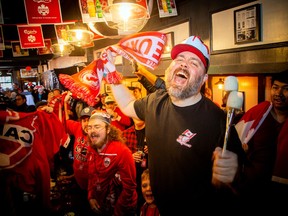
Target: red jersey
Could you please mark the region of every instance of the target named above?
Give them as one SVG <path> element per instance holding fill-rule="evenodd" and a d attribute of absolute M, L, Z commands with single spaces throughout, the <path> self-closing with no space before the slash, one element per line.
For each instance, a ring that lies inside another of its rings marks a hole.
<path fill-rule="evenodd" d="M 136 209 L 137 203 L 136 180 L 136 172 L 135 163 L 130 149 L 125 144 L 115 141 L 113 141 L 108 143 L 101 153 L 98 152 L 91 148 L 91 156 L 88 163 L 89 168 L 88 193 L 88 200 L 92 199 L 96 199 L 99 204 L 100 204 L 102 211 L 107 209 L 110 213 L 114 211 L 114 216 L 123 215 L 127 215 L 127 212 L 132 209 Z M 117 189 L 120 184 L 121 188 L 119 192 Z"/>
<path fill-rule="evenodd" d="M 66 122 L 67 132 L 75 137 L 74 145 L 73 149 L 74 157 L 73 166 L 74 176 L 79 186 L 83 189 L 87 190 L 88 186 L 88 162 L 87 164 L 89 152 L 88 150 L 89 144 L 87 141 L 88 138 L 87 135 L 83 134 L 81 123 L 76 121 L 71 120 L 67 120 Z"/>
<path fill-rule="evenodd" d="M 23 191 L 38 195 L 41 200 L 44 207 L 48 207 L 50 204 L 50 172 L 52 168 L 54 155 L 59 151 L 60 145 L 68 144 L 70 140 L 58 118 L 54 113 L 49 114 L 44 111 L 39 111 L 28 113 L 23 113 L 12 111 L 0 111 L 0 151 L 1 155 L 0 165 L 0 169 L 5 169 L 5 173 L 7 178 L 6 182 L 11 185 L 18 188 Z"/>

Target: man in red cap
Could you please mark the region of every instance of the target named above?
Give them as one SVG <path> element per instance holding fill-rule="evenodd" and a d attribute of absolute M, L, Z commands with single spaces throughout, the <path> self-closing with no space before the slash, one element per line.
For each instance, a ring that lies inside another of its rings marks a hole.
<path fill-rule="evenodd" d="M 207 81 L 210 58 L 209 49 L 198 36 L 190 36 L 189 38 L 174 47 L 171 52 L 172 61 L 165 73 L 165 79 L 166 89 L 160 89 L 137 101 L 123 84 L 112 84 L 111 87 L 119 108 L 129 117 L 145 121 L 146 129 L 146 138 L 149 151 L 148 164 L 150 172 L 151 188 L 161 215 L 187 215 L 192 212 L 211 213 L 224 201 L 230 208 L 234 197 L 231 187 L 239 166 L 236 152 L 242 152 L 240 141 L 234 128 L 231 129 L 230 138 L 228 145 L 228 150 L 222 151 L 223 142 L 226 128 L 226 118 L 224 112 L 214 103 L 200 93 L 201 86 Z"/>

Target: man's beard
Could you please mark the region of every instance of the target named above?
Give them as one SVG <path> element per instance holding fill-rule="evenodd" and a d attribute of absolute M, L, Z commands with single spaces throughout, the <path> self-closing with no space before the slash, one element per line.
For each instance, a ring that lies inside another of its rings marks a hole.
<path fill-rule="evenodd" d="M 90 147 L 94 149 L 95 150 L 100 149 L 104 146 L 107 141 L 107 137 L 104 139 L 103 139 L 95 141 L 91 141 L 91 138 L 90 141 Z M 96 136 L 97 138 L 101 137 L 97 134 L 95 135 L 93 136 Z"/>
<path fill-rule="evenodd" d="M 189 77 L 187 78 L 189 79 L 187 85 L 181 86 L 171 85 L 171 80 L 172 78 L 170 74 L 169 75 L 167 80 L 166 78 L 166 88 L 169 95 L 180 100 L 183 100 L 188 98 L 198 93 L 202 83 L 203 79 L 203 77 L 201 76 L 197 76 L 195 81 L 193 82 L 189 81 L 190 80 Z M 189 74 L 189 71 L 185 69 L 176 69 L 178 70 L 174 71 L 174 77 L 177 72 L 177 71 L 181 70 L 187 74 Z"/>

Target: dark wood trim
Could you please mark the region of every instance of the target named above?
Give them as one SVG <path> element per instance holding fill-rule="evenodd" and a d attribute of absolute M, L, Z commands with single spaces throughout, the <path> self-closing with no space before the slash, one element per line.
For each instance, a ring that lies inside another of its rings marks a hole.
<path fill-rule="evenodd" d="M 288 47 L 288 41 L 284 41 L 286 42 L 273 43 L 269 44 L 258 45 L 246 47 L 239 48 L 225 49 L 226 50 L 213 51 L 212 50 L 211 55 L 221 54 L 228 53 L 232 53 L 244 51 L 259 50 L 263 49 L 267 49 L 283 47 Z"/>

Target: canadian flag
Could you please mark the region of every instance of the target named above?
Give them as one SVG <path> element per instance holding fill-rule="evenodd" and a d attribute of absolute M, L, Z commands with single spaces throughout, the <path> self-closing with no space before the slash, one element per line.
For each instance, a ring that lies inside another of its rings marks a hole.
<path fill-rule="evenodd" d="M 267 101 L 265 101 L 247 111 L 243 117 L 241 119 L 236 125 L 235 127 L 237 131 L 240 141 L 241 139 L 242 144 L 247 144 L 261 125 L 269 113 L 272 107 L 271 103 Z"/>
<path fill-rule="evenodd" d="M 272 108 L 272 103 L 267 101 L 261 103 L 247 111 L 241 119 L 236 125 L 235 127 L 237 131 L 239 137 L 242 143 L 244 150 L 248 150 L 248 145 L 247 145 L 249 141 L 253 136 L 261 125 L 269 113 Z M 288 118 L 284 123 L 278 136 L 277 143 L 277 154 L 275 163 L 274 167 L 274 171 L 273 175 L 279 177 L 288 179 L 288 163 L 287 159 L 288 153 Z"/>

